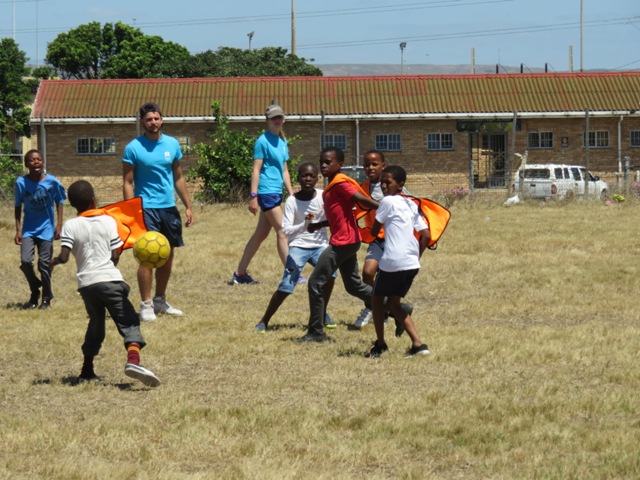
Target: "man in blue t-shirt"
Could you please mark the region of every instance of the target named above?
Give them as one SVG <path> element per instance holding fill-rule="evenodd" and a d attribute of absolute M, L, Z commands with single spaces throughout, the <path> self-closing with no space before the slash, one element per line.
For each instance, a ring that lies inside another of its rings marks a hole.
<path fill-rule="evenodd" d="M 170 258 L 164 265 L 155 271 L 156 289 L 152 302 L 151 291 L 153 280 L 153 270 L 142 266 L 139 267 L 137 276 L 141 298 L 140 315 L 142 321 L 154 321 L 158 313 L 181 316 L 183 312 L 168 304 L 165 296 L 168 283 L 170 278 L 175 247 L 183 246 L 182 231 L 182 221 L 175 201 L 174 188 L 185 207 L 186 227 L 192 226 L 193 216 L 190 199 L 180 164 L 182 154 L 178 140 L 160 132 L 163 122 L 162 112 L 157 104 L 150 102 L 144 104 L 140 109 L 140 123 L 145 133 L 136 138 L 126 146 L 123 157 L 123 194 L 125 201 L 139 195 L 143 199 L 144 219 L 148 230 L 160 232 L 168 238 L 172 247 Z"/>

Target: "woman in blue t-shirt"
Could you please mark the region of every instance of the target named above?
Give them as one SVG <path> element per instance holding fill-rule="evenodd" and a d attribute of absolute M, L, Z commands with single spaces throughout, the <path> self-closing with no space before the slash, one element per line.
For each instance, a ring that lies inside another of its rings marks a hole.
<path fill-rule="evenodd" d="M 230 284 L 254 284 L 258 283 L 249 275 L 247 270 L 250 262 L 262 243 L 268 236 L 272 228 L 276 231 L 278 253 L 284 266 L 288 252 L 287 236 L 282 233 L 282 223 L 283 213 L 281 205 L 283 183 L 290 196 L 294 193 L 292 188 L 289 174 L 286 163 L 289 158 L 287 142 L 282 131 L 285 120 L 284 112 L 279 105 L 270 105 L 266 111 L 267 130 L 257 140 L 254 146 L 254 160 L 251 178 L 251 190 L 248 209 L 254 215 L 260 210 L 257 227 L 246 245 L 241 259 L 236 270 L 233 274 Z"/>

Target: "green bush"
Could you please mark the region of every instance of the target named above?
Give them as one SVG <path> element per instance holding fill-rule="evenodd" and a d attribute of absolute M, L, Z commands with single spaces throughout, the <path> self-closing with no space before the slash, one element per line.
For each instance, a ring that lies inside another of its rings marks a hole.
<path fill-rule="evenodd" d="M 194 145 L 193 149 L 198 156 L 195 167 L 190 170 L 187 175 L 188 180 L 201 180 L 203 189 L 195 197 L 200 201 L 206 203 L 219 203 L 224 202 L 235 203 L 246 201 L 250 192 L 251 175 L 253 166 L 253 151 L 255 141 L 260 132 L 253 136 L 248 134 L 246 130 L 233 129 L 229 127 L 229 118 L 222 114 L 219 102 L 213 102 L 212 107 L 215 120 L 210 143 L 201 143 Z M 287 162 L 292 181 L 296 178 L 295 173 L 299 159 L 293 158 Z M 297 139 L 295 137 L 288 139 L 289 145 Z"/>

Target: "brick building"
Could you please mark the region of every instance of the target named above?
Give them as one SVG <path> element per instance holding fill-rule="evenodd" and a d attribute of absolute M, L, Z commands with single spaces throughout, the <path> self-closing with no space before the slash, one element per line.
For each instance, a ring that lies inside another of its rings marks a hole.
<path fill-rule="evenodd" d="M 427 175 L 431 183 L 460 184 L 475 188 L 506 188 L 520 161 L 513 153 L 528 151 L 530 162 L 585 164 L 610 182 L 623 170 L 626 157 L 632 165 L 640 164 L 640 112 L 640 72 L 576 73 L 390 76 L 384 77 L 288 77 L 43 81 L 36 97 L 31 120 L 32 146 L 44 150 L 49 172 L 61 177 L 120 177 L 123 148 L 139 131 L 136 115 L 140 104 L 155 100 L 163 109 L 166 133 L 177 137 L 185 147 L 206 141 L 213 122 L 211 103 L 218 100 L 233 126 L 257 134 L 265 127 L 263 111 L 274 100 L 287 112 L 286 134 L 300 136 L 291 153 L 315 162 L 322 144 L 344 148 L 348 164 L 359 165 L 364 152 L 373 147 L 384 151 L 389 163 L 400 163 L 413 175 Z M 184 164 L 186 168 L 196 160 L 187 154 Z"/>

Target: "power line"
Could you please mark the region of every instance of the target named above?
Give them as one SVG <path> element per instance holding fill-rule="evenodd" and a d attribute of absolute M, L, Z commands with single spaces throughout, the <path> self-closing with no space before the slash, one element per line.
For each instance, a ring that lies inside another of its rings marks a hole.
<path fill-rule="evenodd" d="M 574 22 L 572 23 L 566 23 L 513 28 L 483 30 L 467 32 L 459 32 L 427 35 L 411 37 L 406 36 L 372 40 L 361 40 L 341 42 L 335 42 L 316 44 L 300 45 L 299 49 L 322 48 L 338 48 L 348 46 L 360 46 L 386 44 L 393 44 L 400 40 L 404 40 L 414 42 L 420 42 L 444 40 L 460 38 L 485 37 L 525 33 L 532 33 L 559 30 L 570 28 L 578 28 L 580 23 Z M 590 28 L 599 27 L 603 27 L 628 23 L 630 18 L 606 19 L 588 22 L 587 23 Z M 633 19 L 640 19 L 640 17 L 630 17 Z"/>
<path fill-rule="evenodd" d="M 458 7 L 482 4 L 503 3 L 508 3 L 516 0 L 436 0 L 425 2 L 400 4 L 391 6 L 387 5 L 356 8 L 296 12 L 296 18 L 310 18 L 336 16 L 371 14 L 401 11 L 440 8 Z M 178 27 L 185 26 L 208 25 L 220 24 L 268 22 L 279 20 L 287 20 L 291 17 L 289 13 L 255 16 L 242 16 L 219 18 L 149 22 L 137 23 L 135 27 L 142 28 Z M 47 32 L 65 32 L 77 27 L 52 27 L 48 28 L 41 28 L 40 31 Z M 18 33 L 32 33 L 34 29 L 23 29 Z M 24 2 L 34 2 L 38 0 L 24 0 Z M 11 3 L 4 0 L 0 0 L 0 3 Z"/>

